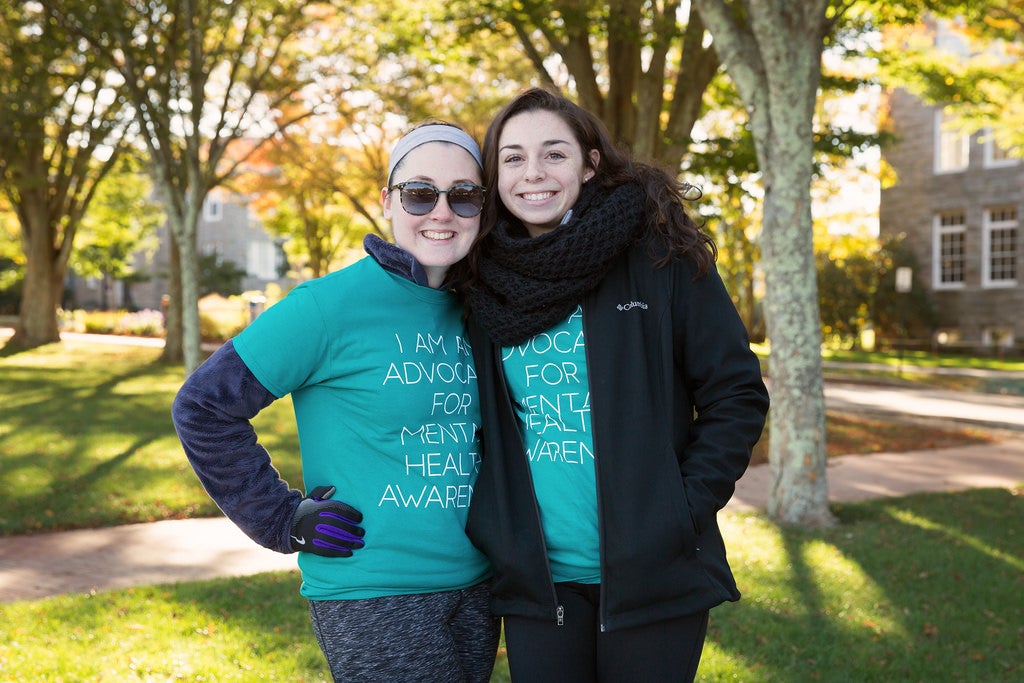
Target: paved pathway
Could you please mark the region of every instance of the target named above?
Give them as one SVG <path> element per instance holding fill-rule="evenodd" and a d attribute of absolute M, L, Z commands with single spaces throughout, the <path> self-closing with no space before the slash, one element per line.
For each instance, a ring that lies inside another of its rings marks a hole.
<path fill-rule="evenodd" d="M 268 571 L 297 569 L 296 556 L 280 554 L 258 546 L 222 516 L 218 518 L 174 520 L 111 527 L 0 538 L 0 602 L 39 598 L 66 593 L 80 593 L 133 586 L 254 574 Z"/>
<path fill-rule="evenodd" d="M 296 569 L 295 556 L 279 554 L 257 546 L 224 518 L 156 522 L 92 530 L 0 538 L 0 602 L 37 599 L 53 595 L 228 576 L 241 576 L 267 571 Z M 1024 435 L 1014 435 L 996 444 L 904 453 L 853 456 L 831 459 L 829 469 L 830 501 L 845 502 L 928 491 L 953 491 L 976 487 L 1016 487 L 1024 483 Z M 727 509 L 739 511 L 764 510 L 771 478 L 767 465 L 751 467 L 738 484 L 736 494 Z"/>
<path fill-rule="evenodd" d="M 833 502 L 853 502 L 882 497 L 893 497 L 925 492 L 957 491 L 973 488 L 1014 488 L 1024 485 L 1024 436 L 1013 436 L 997 443 L 899 453 L 886 453 L 867 455 L 852 455 L 829 459 L 828 469 L 829 499 Z M 765 510 L 772 475 L 767 465 L 751 467 L 737 485 L 736 493 L 726 509 L 743 510 Z"/>

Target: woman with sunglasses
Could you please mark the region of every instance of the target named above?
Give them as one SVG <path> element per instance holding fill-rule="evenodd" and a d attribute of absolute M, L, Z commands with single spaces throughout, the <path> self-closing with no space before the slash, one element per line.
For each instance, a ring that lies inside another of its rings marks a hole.
<path fill-rule="evenodd" d="M 466 255 L 478 232 L 483 196 L 479 147 L 467 133 L 449 124 L 433 123 L 415 128 L 398 141 L 391 152 L 388 185 L 380 192 L 384 216 L 392 222 L 394 245 L 371 235 L 363 243 L 369 255 L 351 266 L 300 285 L 212 355 L 185 382 L 174 401 L 173 419 L 185 452 L 206 490 L 227 516 L 257 543 L 283 553 L 296 552 L 315 635 L 336 680 L 488 681 L 495 659 L 499 627 L 488 605 L 489 563 L 465 536 L 464 527 L 480 460 L 476 430 L 480 422 L 475 375 L 457 298 L 449 290 L 449 269 Z M 301 451 L 305 496 L 281 480 L 250 421 L 272 401 L 292 395 Z"/>
<path fill-rule="evenodd" d="M 631 160 L 614 146 L 598 118 L 561 96 L 533 88 L 510 102 L 491 123 L 484 142 L 485 179 L 495 198 L 485 209 L 469 290 L 470 326 L 482 404 L 484 456 L 466 531 L 492 561 L 495 612 L 503 616 L 509 666 L 514 682 L 571 682 L 692 681 L 699 663 L 711 606 L 739 597 L 715 517 L 731 496 L 763 427 L 769 399 L 747 334 L 715 268 L 715 245 L 685 214 L 683 189 L 668 172 Z"/>

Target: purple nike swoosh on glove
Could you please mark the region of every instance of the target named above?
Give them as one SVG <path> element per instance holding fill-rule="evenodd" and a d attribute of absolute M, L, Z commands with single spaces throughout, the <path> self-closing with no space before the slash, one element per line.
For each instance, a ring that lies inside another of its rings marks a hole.
<path fill-rule="evenodd" d="M 363 547 L 364 543 L 360 535 L 353 534 L 347 530 L 331 524 L 317 524 L 314 529 L 319 533 L 349 543 L 349 547 Z M 330 518 L 338 520 L 348 525 L 356 526 L 352 521 L 347 518 L 332 512 L 324 511 L 317 515 L 322 518 Z M 318 539 L 314 539 L 313 543 L 322 547 L 327 547 Z"/>
<path fill-rule="evenodd" d="M 292 549 L 332 557 L 350 557 L 354 550 L 363 548 L 365 544 L 363 537 L 366 531 L 360 526 L 363 516 L 359 511 L 344 503 L 329 499 L 336 490 L 331 486 L 320 486 L 313 490 L 308 498 L 302 500 L 295 512 L 292 523 Z"/>

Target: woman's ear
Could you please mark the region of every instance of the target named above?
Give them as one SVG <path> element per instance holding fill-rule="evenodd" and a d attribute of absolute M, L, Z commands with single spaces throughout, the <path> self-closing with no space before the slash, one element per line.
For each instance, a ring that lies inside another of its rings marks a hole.
<path fill-rule="evenodd" d="M 383 215 L 386 220 L 391 220 L 391 203 L 389 195 L 390 195 L 388 188 L 386 187 L 381 190 L 381 200 L 383 211 Z"/>
<path fill-rule="evenodd" d="M 590 162 L 590 169 L 584 174 L 584 182 L 588 181 L 596 175 L 596 169 L 598 168 L 600 160 L 600 152 L 596 149 L 591 149 L 588 155 Z"/>

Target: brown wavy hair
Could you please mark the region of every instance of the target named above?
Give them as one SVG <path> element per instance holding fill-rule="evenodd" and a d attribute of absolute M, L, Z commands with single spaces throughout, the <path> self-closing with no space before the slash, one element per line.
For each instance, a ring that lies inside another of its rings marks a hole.
<path fill-rule="evenodd" d="M 649 242 L 663 245 L 655 259 L 655 266 L 661 268 L 675 258 L 690 257 L 698 267 L 698 277 L 707 273 L 717 259 L 717 248 L 712 238 L 701 230 L 685 210 L 684 204 L 693 193 L 699 198 L 699 188 L 678 181 L 664 169 L 637 161 L 614 144 L 604 125 L 598 117 L 561 95 L 542 88 L 531 88 L 510 101 L 495 117 L 487 129 L 483 147 L 484 184 L 488 189 L 488 197 L 482 212 L 480 232 L 469 258 L 470 271 L 475 275 L 477 246 L 484 240 L 497 221 L 512 217 L 498 196 L 498 142 L 507 121 L 518 114 L 535 111 L 548 111 L 557 115 L 567 124 L 586 157 L 589 150 L 597 149 L 601 156 L 592 181 L 609 188 L 634 181 L 644 189 L 646 200 L 645 238 L 658 238 Z"/>

